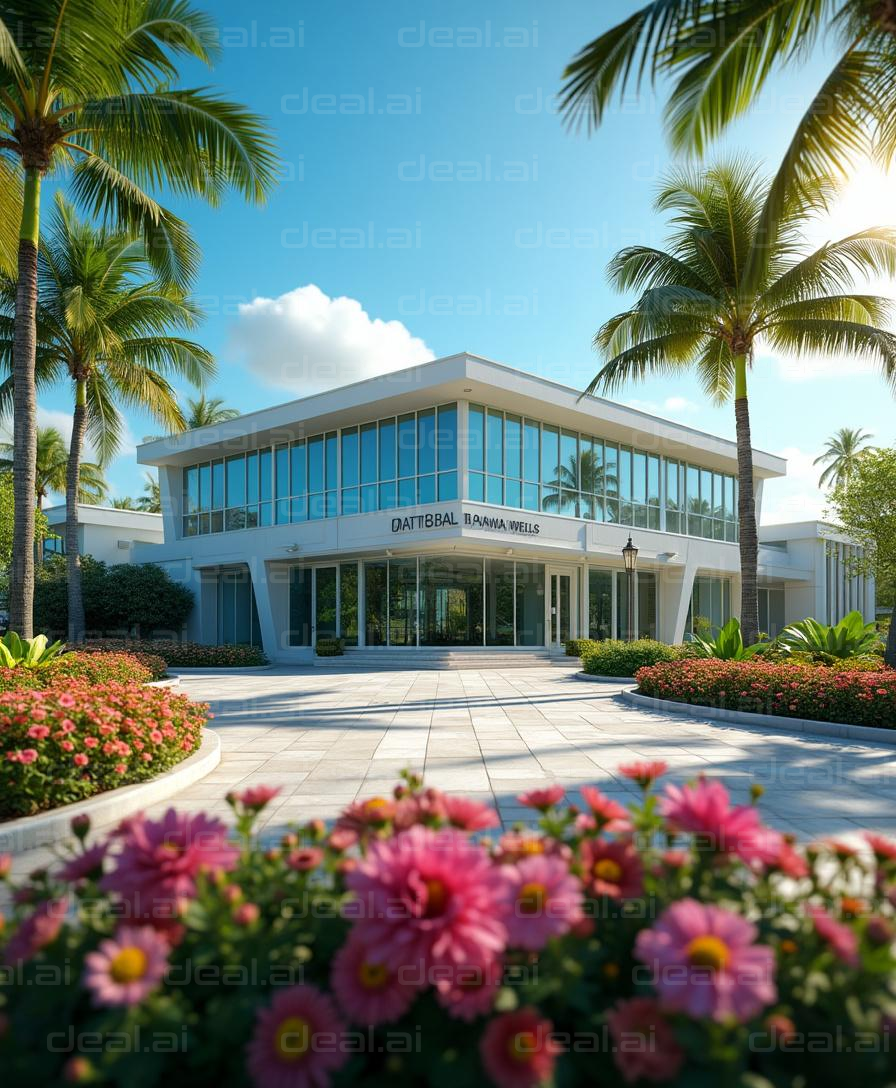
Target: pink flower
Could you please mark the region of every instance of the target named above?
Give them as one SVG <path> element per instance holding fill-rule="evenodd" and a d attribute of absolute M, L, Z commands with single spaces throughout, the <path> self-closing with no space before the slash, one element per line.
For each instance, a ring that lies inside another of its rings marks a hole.
<path fill-rule="evenodd" d="M 108 843 L 100 843 L 91 847 L 67 861 L 60 869 L 59 876 L 64 882 L 73 883 L 95 876 L 99 876 L 102 872 L 103 863 L 108 847 Z"/>
<path fill-rule="evenodd" d="M 580 881 L 570 873 L 568 865 L 558 857 L 536 856 L 521 859 L 516 865 L 506 866 L 503 870 L 506 884 L 504 920 L 507 928 L 509 944 L 532 951 L 543 949 L 550 938 L 564 935 L 582 916 L 582 891 Z"/>
<path fill-rule="evenodd" d="M 346 943 L 334 958 L 331 973 L 331 985 L 341 1007 L 350 1019 L 361 1025 L 375 1025 L 398 1019 L 410 1006 L 419 987 L 402 981 L 402 971 L 394 971 L 376 959 L 373 953 L 355 931 L 351 933 Z"/>
<path fill-rule="evenodd" d="M 872 849 L 878 862 L 892 862 L 896 861 L 896 842 L 878 834 L 870 833 L 866 833 L 864 837 Z"/>
<path fill-rule="evenodd" d="M 643 865 L 635 848 L 627 841 L 585 840 L 581 846 L 581 858 L 583 881 L 590 894 L 596 897 L 605 896 L 615 899 L 637 898 L 643 891 Z"/>
<path fill-rule="evenodd" d="M 777 998 L 774 976 L 774 956 L 771 948 L 754 944 L 757 934 L 755 926 L 733 912 L 711 905 L 704 905 L 693 899 L 684 899 L 667 907 L 652 929 L 639 932 L 635 945 L 635 956 L 653 970 L 652 984 L 658 993 L 660 1006 L 664 1011 L 683 1012 L 697 1018 L 711 1017 L 719 1022 L 733 1015 L 740 1022 L 746 1022 Z"/>
<path fill-rule="evenodd" d="M 442 971 L 436 983 L 436 1000 L 452 1017 L 469 1022 L 492 1011 L 504 973 L 502 960 L 495 959 L 481 964 L 459 964 L 447 975 Z"/>
<path fill-rule="evenodd" d="M 128 820 L 116 868 L 102 879 L 102 889 L 117 893 L 130 903 L 137 917 L 153 919 L 175 914 L 196 894 L 196 879 L 201 872 L 215 873 L 232 869 L 238 860 L 239 850 L 227 841 L 227 829 L 224 824 L 201 813 L 192 816 L 178 813 L 171 807 L 158 822 L 138 816 Z"/>
<path fill-rule="evenodd" d="M 5 880 L 10 874 L 12 867 L 12 855 L 9 853 L 2 853 L 0 856 L 0 880 Z"/>
<path fill-rule="evenodd" d="M 163 937 L 150 927 L 122 926 L 113 938 L 102 941 L 98 949 L 85 957 L 85 969 L 84 985 L 92 992 L 95 1005 L 102 1006 L 131 1006 L 141 1003 L 159 984 L 165 975 L 169 946 Z"/>
<path fill-rule="evenodd" d="M 500 916 L 502 877 L 483 849 L 455 830 L 434 831 L 417 825 L 388 840 L 373 841 L 368 853 L 346 877 L 347 887 L 354 892 L 364 912 L 355 924 L 365 942 L 386 965 L 397 969 L 403 965 L 420 966 L 483 962 L 503 951 L 507 933 Z"/>
<path fill-rule="evenodd" d="M 51 732 L 49 727 L 45 725 L 32 725 L 27 732 L 27 736 L 32 739 L 39 740 L 45 739 Z"/>
<path fill-rule="evenodd" d="M 285 862 L 288 868 L 298 872 L 308 872 L 318 867 L 323 860 L 325 854 L 321 849 L 314 847 L 306 847 L 290 851 L 285 858 Z"/>
<path fill-rule="evenodd" d="M 765 864 L 774 864 L 781 852 L 781 835 L 763 826 L 756 808 L 752 806 L 730 807 L 728 791 L 722 783 L 701 778 L 695 786 L 667 786 L 665 796 L 661 804 L 661 812 L 674 830 L 692 833 L 697 836 L 699 847 L 737 856 L 746 862 L 759 861 Z"/>
<path fill-rule="evenodd" d="M 254 924 L 259 919 L 261 912 L 257 904 L 250 902 L 244 902 L 236 906 L 232 915 L 234 921 L 237 925 L 244 926 L 249 926 Z"/>
<path fill-rule="evenodd" d="M 344 1029 L 331 999 L 312 986 L 300 985 L 276 993 L 269 1007 L 258 1010 L 254 1032 L 248 1046 L 247 1068 L 253 1083 L 260 1088 L 324 1088 L 330 1082 L 330 1073 L 344 1064 L 349 1055 L 343 1044 L 342 1035 Z"/>
<path fill-rule="evenodd" d="M 833 919 L 822 906 L 808 906 L 807 911 L 812 919 L 816 933 L 828 944 L 838 959 L 853 968 L 857 968 L 860 962 L 858 951 L 858 940 L 854 931 L 847 926 Z"/>
<path fill-rule="evenodd" d="M 76 766 L 85 766 L 89 764 L 89 759 L 86 755 L 82 753 L 78 753 L 73 757 L 73 761 Z"/>
<path fill-rule="evenodd" d="M 19 755 L 19 761 L 24 764 L 30 764 L 34 762 L 38 759 L 38 752 L 34 749 L 23 749 Z"/>
<path fill-rule="evenodd" d="M 544 812 L 560 803 L 566 794 L 562 786 L 555 785 L 547 788 L 532 790 L 519 795 L 517 799 L 522 805 Z"/>
<path fill-rule="evenodd" d="M 668 769 L 668 764 L 663 761 L 641 761 L 619 766 L 618 770 L 624 776 L 634 781 L 643 789 L 649 788 L 655 780 L 665 774 Z"/>
<path fill-rule="evenodd" d="M 535 1088 L 551 1078 L 556 1058 L 561 1049 L 552 1036 L 553 1026 L 551 1021 L 540 1018 L 536 1009 L 529 1007 L 499 1016 L 489 1023 L 480 1041 L 480 1052 L 486 1071 L 498 1088 Z"/>
<path fill-rule="evenodd" d="M 22 922 L 8 943 L 5 952 L 7 964 L 13 965 L 31 958 L 39 951 L 51 944 L 58 936 L 68 909 L 68 901 L 63 899 L 41 901 L 30 915 Z"/>
<path fill-rule="evenodd" d="M 595 787 L 586 786 L 581 788 L 580 792 L 585 803 L 589 808 L 599 830 L 610 832 L 620 832 L 629 830 L 631 825 L 629 812 L 624 806 L 612 800 Z"/>
<path fill-rule="evenodd" d="M 469 832 L 473 832 L 498 827 L 500 823 L 497 813 L 490 807 L 480 802 L 466 798 L 446 795 L 442 799 L 446 819 L 451 826 Z"/>
<path fill-rule="evenodd" d="M 357 834 L 365 833 L 368 829 L 381 827 L 391 820 L 395 812 L 395 802 L 389 798 L 375 797 L 362 802 L 353 802 L 342 811 L 335 825 L 335 830 L 353 831 Z"/>
<path fill-rule="evenodd" d="M 685 1059 L 684 1052 L 678 1043 L 672 1029 L 661 1013 L 654 998 L 642 997 L 622 1001 L 607 1015 L 607 1023 L 615 1044 L 614 1060 L 627 1084 L 641 1079 L 658 1083 L 673 1080 L 678 1076 Z"/>
<path fill-rule="evenodd" d="M 60 707 L 71 708 L 76 705 L 76 701 L 73 695 L 69 693 L 62 693 L 56 698 Z"/>
<path fill-rule="evenodd" d="M 359 841 L 359 836 L 357 832 L 348 828 L 335 828 L 328 837 L 328 845 L 335 851 L 341 852 L 351 848 Z"/>
<path fill-rule="evenodd" d="M 241 792 L 230 795 L 245 808 L 258 812 L 264 808 L 277 796 L 281 793 L 283 787 L 271 787 L 263 785 L 250 787 Z"/>

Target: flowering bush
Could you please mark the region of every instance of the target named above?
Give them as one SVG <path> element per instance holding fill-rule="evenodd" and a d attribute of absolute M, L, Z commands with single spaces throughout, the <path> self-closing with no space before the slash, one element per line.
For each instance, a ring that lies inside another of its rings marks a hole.
<path fill-rule="evenodd" d="M 0 694 L 0 819 L 10 819 L 77 801 L 108 789 L 150 779 L 184 758 L 200 744 L 202 727 L 207 717 L 207 707 L 164 689 L 145 687 L 138 683 L 101 682 L 81 679 L 38 690 L 21 689 Z"/>
<path fill-rule="evenodd" d="M 161 639 L 150 640 L 103 639 L 87 643 L 84 649 L 88 651 L 118 651 L 148 654 L 160 657 L 168 667 L 213 667 L 218 668 L 255 666 L 267 664 L 267 660 L 260 647 L 245 645 L 210 645 Z"/>
<path fill-rule="evenodd" d="M 695 1086 L 890 1085 L 896 1075 L 896 1048 L 892 1048 L 896 843 L 868 834 L 864 851 L 829 842 L 799 852 L 788 838 L 762 824 L 756 804 L 733 806 L 723 785 L 702 780 L 653 792 L 665 764 L 647 761 L 619 769 L 644 791 L 642 801 L 627 808 L 590 787 L 582 810 L 565 807 L 559 786 L 519 798 L 539 813 L 540 829 L 476 837 L 499 823 L 495 813 L 476 801 L 447 797 L 408 774 L 393 796 L 352 803 L 329 832 L 320 820 L 285 832 L 278 845 L 262 847 L 253 839 L 253 824 L 279 791 L 260 787 L 227 797 L 236 815 L 237 840 L 222 823 L 201 813 L 129 818 L 107 841 L 88 846 L 86 826 L 59 871 L 36 873 L 13 892 L 14 918 L 6 929 L 5 1007 L 0 1059 L 11 1084 L 206 1085 L 314 1088 L 336 1085 L 578 1086 L 662 1083 Z"/>
<path fill-rule="evenodd" d="M 687 659 L 640 669 L 636 675 L 639 693 L 655 697 L 691 704 L 817 720 L 891 728 L 896 727 L 896 670 L 869 672 L 805 665 Z"/>
<path fill-rule="evenodd" d="M 166 666 L 162 659 L 154 655 L 139 653 L 80 651 L 69 652 L 41 670 L 30 670 L 18 668 L 0 668 L 0 691 L 7 691 L 60 686 L 71 680 L 77 680 L 93 685 L 111 682 L 124 683 L 144 683 L 166 676 Z"/>
<path fill-rule="evenodd" d="M 633 677 L 639 668 L 659 662 L 678 660 L 682 651 L 677 647 L 649 639 L 639 639 L 631 642 L 616 640 L 606 640 L 598 642 L 583 652 L 582 657 L 583 670 L 588 674 L 618 677 Z"/>

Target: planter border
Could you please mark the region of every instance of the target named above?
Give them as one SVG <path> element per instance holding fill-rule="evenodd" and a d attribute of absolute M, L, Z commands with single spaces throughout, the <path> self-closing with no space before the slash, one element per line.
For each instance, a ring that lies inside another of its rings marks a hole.
<path fill-rule="evenodd" d="M 206 776 L 218 766 L 221 756 L 221 742 L 217 733 L 206 727 L 200 748 L 184 760 L 154 779 L 101 792 L 90 798 L 31 816 L 23 817 L 0 824 L 0 851 L 18 854 L 35 848 L 64 842 L 72 838 L 70 822 L 74 816 L 85 814 L 90 817 L 92 830 L 117 823 L 123 818 L 173 796 Z"/>
<path fill-rule="evenodd" d="M 862 742 L 872 742 L 896 745 L 896 729 L 831 722 L 769 714 L 733 710 L 657 698 L 641 694 L 634 689 L 621 692 L 623 700 L 633 705 L 646 709 L 685 714 L 743 726 L 758 726 L 780 732 L 809 734 Z"/>
<path fill-rule="evenodd" d="M 635 683 L 635 677 L 619 677 L 595 674 L 589 674 L 581 670 L 575 674 L 577 678 L 588 681 L 595 682 L 602 682 L 606 683 L 610 682 L 622 684 Z"/>

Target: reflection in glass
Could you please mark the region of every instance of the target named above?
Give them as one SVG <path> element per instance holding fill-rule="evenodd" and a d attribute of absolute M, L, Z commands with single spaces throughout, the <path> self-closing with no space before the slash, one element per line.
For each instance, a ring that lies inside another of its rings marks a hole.
<path fill-rule="evenodd" d="M 516 562 L 516 607 L 517 645 L 524 646 L 545 646 L 545 573 L 543 564 Z"/>
<path fill-rule="evenodd" d="M 487 559 L 485 566 L 486 620 L 486 646 L 514 646 L 514 564 L 513 560 Z"/>
<path fill-rule="evenodd" d="M 436 453 L 435 412 L 432 408 L 417 415 L 417 472 L 421 475 L 434 473 L 436 468 Z"/>
<path fill-rule="evenodd" d="M 489 409 L 487 415 L 487 471 L 491 474 L 500 476 L 503 472 L 504 451 L 503 440 L 503 418 L 502 413 Z"/>
<path fill-rule="evenodd" d="M 386 560 L 364 563 L 365 593 L 365 638 L 367 646 L 378 646 L 387 645 L 387 587 L 388 577 Z"/>
<path fill-rule="evenodd" d="M 438 468 L 440 472 L 455 470 L 457 466 L 457 408 L 454 404 L 439 407 L 438 412 Z"/>
<path fill-rule="evenodd" d="M 398 476 L 403 477 L 414 476 L 416 472 L 417 450 L 416 422 L 414 413 L 403 415 L 398 418 Z"/>
<path fill-rule="evenodd" d="M 483 614 L 482 580 L 482 560 L 458 557 L 440 558 L 427 558 L 420 559 L 420 644 L 428 646 L 481 646 Z"/>
<path fill-rule="evenodd" d="M 316 567 L 316 584 L 315 617 L 316 638 L 335 638 L 337 633 L 337 567 Z"/>
<path fill-rule="evenodd" d="M 379 477 L 381 481 L 394 479 L 396 473 L 396 428 L 394 419 L 379 421 Z"/>
<path fill-rule="evenodd" d="M 342 446 L 341 454 L 342 468 L 342 487 L 356 487 L 359 481 L 359 442 L 358 431 L 356 427 L 343 429 L 341 438 Z"/>
<path fill-rule="evenodd" d="M 394 559 L 389 561 L 389 643 L 393 646 L 416 646 L 417 604 L 417 566 L 416 559 Z"/>
<path fill-rule="evenodd" d="M 361 429 L 360 450 L 360 471 L 362 483 L 372 483 L 377 481 L 377 427 L 375 423 L 365 424 Z"/>
<path fill-rule="evenodd" d="M 340 633 L 346 645 L 354 646 L 358 644 L 358 563 L 346 563 L 340 565 Z"/>
<path fill-rule="evenodd" d="M 468 415 L 468 456 L 470 469 L 474 471 L 483 471 L 485 466 L 484 458 L 485 442 L 484 419 L 484 410 L 481 406 L 470 405 Z"/>
<path fill-rule="evenodd" d="M 289 592 L 289 646 L 310 646 L 311 638 L 312 568 L 294 566 L 290 569 Z"/>
<path fill-rule="evenodd" d="M 589 592 L 588 609 L 589 623 L 589 639 L 607 639 L 612 637 L 612 571 L 591 569 L 589 573 L 588 580 Z"/>

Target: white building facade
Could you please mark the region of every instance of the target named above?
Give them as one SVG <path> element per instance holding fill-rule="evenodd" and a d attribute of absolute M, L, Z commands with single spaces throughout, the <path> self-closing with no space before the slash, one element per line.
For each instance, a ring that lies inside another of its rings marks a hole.
<path fill-rule="evenodd" d="M 80 503 L 77 508 L 80 555 L 88 554 L 110 566 L 136 561 L 151 561 L 152 553 L 146 550 L 145 545 L 162 545 L 165 539 L 162 514 Z M 44 542 L 44 556 L 65 554 L 66 505 L 62 504 L 44 509 L 51 535 Z M 139 560 L 134 559 L 134 547 L 138 544 L 143 545 L 144 549 Z"/>
<path fill-rule="evenodd" d="M 460 354 L 143 445 L 137 460 L 159 468 L 165 544 L 135 551 L 134 561 L 157 561 L 197 595 L 188 635 L 201 642 L 258 642 L 274 661 L 310 661 L 318 638 L 342 637 L 349 652 L 374 647 L 405 654 L 426 649 L 549 650 L 574 637 L 627 637 L 630 593 L 621 551 L 630 536 L 639 551 L 632 587 L 632 628 L 639 635 L 678 643 L 692 631 L 737 615 L 739 598 L 736 449 L 733 443 L 468 354 Z M 834 564 L 827 545 L 852 546 L 814 525 L 764 529 L 760 558 L 762 626 L 773 634 L 784 623 L 810 614 L 835 620 L 852 605 L 873 618 L 874 582 L 855 576 L 845 554 Z M 785 475 L 785 461 L 757 450 L 754 454 L 756 503 L 761 504 L 764 480 Z"/>

